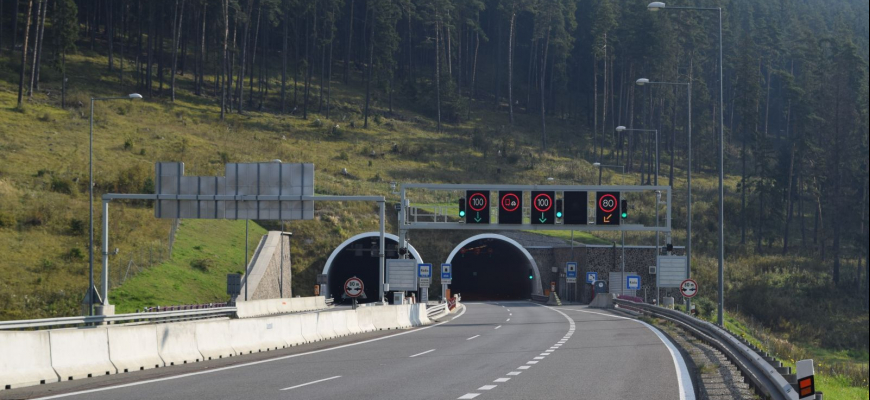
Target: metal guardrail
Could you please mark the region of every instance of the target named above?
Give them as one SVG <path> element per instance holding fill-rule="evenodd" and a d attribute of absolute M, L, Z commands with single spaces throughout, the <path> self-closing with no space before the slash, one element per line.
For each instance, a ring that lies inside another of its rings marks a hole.
<path fill-rule="evenodd" d="M 212 318 L 229 317 L 236 315 L 236 307 L 224 307 L 220 308 L 141 313 L 123 314 L 108 316 L 97 316 L 71 317 L 0 322 L 0 330 L 29 330 L 45 328 L 55 328 L 88 325 L 117 324 L 128 322 L 145 322 L 154 323 L 187 321 Z"/>
<path fill-rule="evenodd" d="M 333 306 L 334 304 L 334 299 L 332 298 L 326 298 L 325 300 L 325 304 L 328 306 Z"/>
<path fill-rule="evenodd" d="M 431 307 L 427 307 L 427 317 L 430 318 L 441 315 L 448 311 L 448 304 L 446 303 L 441 303 L 441 304 Z"/>
<path fill-rule="evenodd" d="M 687 329 L 696 337 L 714 347 L 725 355 L 741 372 L 748 379 L 750 384 L 761 395 L 768 399 L 785 400 L 798 400 L 798 393 L 770 362 L 755 351 L 725 330 L 715 325 L 695 318 L 684 313 L 651 305 L 624 300 L 617 299 L 613 301 L 622 308 L 632 309 L 671 321 Z"/>

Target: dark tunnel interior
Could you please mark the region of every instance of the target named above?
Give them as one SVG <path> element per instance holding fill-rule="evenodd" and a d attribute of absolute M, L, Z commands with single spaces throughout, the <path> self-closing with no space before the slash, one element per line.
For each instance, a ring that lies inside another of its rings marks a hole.
<path fill-rule="evenodd" d="M 530 299 L 534 280 L 529 277 L 533 267 L 528 259 L 520 250 L 510 243 L 497 239 L 480 239 L 466 245 L 455 255 L 452 261 L 453 271 L 453 278 L 451 286 L 451 292 L 461 294 L 464 301 L 519 300 Z"/>
<path fill-rule="evenodd" d="M 344 248 L 335 258 L 330 269 L 328 278 L 329 292 L 337 304 L 351 302 L 351 300 L 342 300 L 346 280 L 355 276 L 363 280 L 365 299 L 358 299 L 359 303 L 375 302 L 378 296 L 379 262 L 378 252 L 379 242 L 379 237 L 367 237 L 355 241 Z M 397 241 L 386 238 L 385 248 L 387 259 L 397 259 Z M 413 254 L 407 255 L 413 259 Z"/>

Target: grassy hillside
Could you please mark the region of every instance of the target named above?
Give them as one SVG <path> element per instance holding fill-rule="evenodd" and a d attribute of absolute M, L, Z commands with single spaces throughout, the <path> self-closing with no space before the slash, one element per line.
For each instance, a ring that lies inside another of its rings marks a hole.
<path fill-rule="evenodd" d="M 116 307 L 116 312 L 121 313 L 133 312 L 144 307 L 163 305 L 195 304 L 226 301 L 226 273 L 243 273 L 245 262 L 245 221 L 183 220 L 180 225 L 173 248 L 172 257 L 164 263 L 142 271 L 110 292 L 110 300 Z M 255 223 L 251 223 L 249 233 L 249 254 L 253 254 L 261 237 L 267 231 Z"/>
<path fill-rule="evenodd" d="M 280 159 L 286 162 L 313 162 L 317 165 L 316 186 L 318 194 L 386 195 L 392 203 L 399 200 L 390 193 L 389 182 L 546 184 L 551 176 L 556 184 L 597 184 L 598 172 L 590 163 L 589 133 L 575 123 L 555 117 L 548 118 L 550 149 L 541 154 L 539 117 L 520 113 L 514 126 L 490 104 L 474 102 L 472 119 L 437 132 L 434 122 L 397 98 L 394 112 L 389 114 L 385 95 L 374 93 L 375 114 L 368 129 L 362 128 L 363 90 L 334 82 L 331 119 L 316 113 L 304 120 L 297 115 L 276 115 L 273 110 L 230 115 L 221 123 L 214 99 L 189 95 L 182 90 L 174 104 L 156 92 L 144 101 L 99 103 L 96 108 L 95 147 L 96 192 L 139 193 L 153 191 L 153 163 L 157 161 L 183 161 L 188 175 L 222 175 L 225 162 L 253 162 Z M 17 89 L 15 63 L 0 63 L 0 247 L 0 320 L 75 315 L 87 284 L 87 177 L 88 97 L 116 96 L 135 91 L 129 76 L 120 84 L 117 73 L 107 74 L 105 57 L 87 52 L 68 58 L 70 81 L 69 108 L 60 110 L 57 72 L 44 68 L 42 89 L 21 109 L 15 108 Z M 145 305 L 212 301 L 224 291 L 224 274 L 240 263 L 239 222 L 183 222 L 173 260 L 165 259 L 170 222 L 155 219 L 148 203 L 116 202 L 111 205 L 110 248 L 121 252 L 112 258 L 111 286 L 126 282 L 112 294 L 125 312 Z M 776 334 L 789 336 L 804 349 L 854 349 L 857 363 L 866 362 L 868 319 L 860 299 L 843 295 L 830 283 L 830 261 L 754 254 L 751 246 L 738 246 L 739 213 L 728 212 L 728 258 L 726 302 L 741 305 L 740 311 L 759 315 Z M 375 204 L 318 204 L 315 221 L 287 223 L 293 233 L 293 294 L 310 295 L 314 280 L 332 249 L 352 235 L 378 229 Z M 704 290 L 699 305 L 708 317 L 714 308 L 717 239 L 716 178 L 705 171 L 695 175 L 695 274 Z M 674 244 L 685 242 L 684 171 L 677 166 L 675 182 Z M 727 208 L 739 210 L 738 177 L 727 177 Z M 189 264 L 204 255 L 217 258 L 213 274 L 192 270 Z M 649 205 L 639 203 L 633 217 L 642 222 L 652 218 Z M 654 244 L 654 235 L 626 235 L 631 244 Z M 577 238 L 591 243 L 618 240 L 614 233 Z M 622 183 L 623 176 L 606 170 L 603 183 Z M 844 281 L 857 282 L 861 275 L 857 268 L 846 271 Z M 836 326 L 849 335 L 829 334 L 815 326 Z M 441 203 L 452 199 L 418 198 L 421 203 Z M 628 185 L 640 182 L 638 174 L 624 177 Z M 190 77 L 181 76 L 181 86 L 190 87 Z M 450 247 L 447 242 L 432 244 L 437 249 Z M 811 306 L 812 313 L 801 313 L 801 306 Z M 127 275 L 129 261 L 138 266 Z M 430 236 L 418 234 L 417 245 Z"/>

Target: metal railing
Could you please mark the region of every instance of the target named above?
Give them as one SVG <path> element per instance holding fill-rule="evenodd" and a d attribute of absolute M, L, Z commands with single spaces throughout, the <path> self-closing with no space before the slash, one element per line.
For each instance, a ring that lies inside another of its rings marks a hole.
<path fill-rule="evenodd" d="M 236 314 L 236 307 L 215 308 L 194 310 L 183 310 L 141 313 L 123 314 L 108 316 L 93 316 L 71 317 L 0 322 L 0 330 L 29 330 L 80 326 L 129 323 L 159 323 L 188 321 L 214 318 L 231 317 Z"/>
<path fill-rule="evenodd" d="M 435 306 L 427 307 L 427 317 L 431 319 L 439 317 L 449 312 L 447 303 L 442 303 Z"/>
<path fill-rule="evenodd" d="M 546 303 L 549 301 L 549 297 L 547 296 L 531 294 L 531 300 L 535 302 L 542 303 Z"/>
<path fill-rule="evenodd" d="M 778 368 L 784 371 L 789 369 L 774 366 L 775 360 L 769 357 L 766 358 L 760 355 L 748 345 L 725 330 L 708 322 L 697 319 L 681 312 L 647 304 L 617 299 L 613 301 L 622 308 L 634 310 L 673 322 L 690 332 L 694 336 L 717 349 L 737 367 L 755 390 L 765 398 L 780 400 L 797 400 L 799 397 L 797 392 L 781 373 Z"/>

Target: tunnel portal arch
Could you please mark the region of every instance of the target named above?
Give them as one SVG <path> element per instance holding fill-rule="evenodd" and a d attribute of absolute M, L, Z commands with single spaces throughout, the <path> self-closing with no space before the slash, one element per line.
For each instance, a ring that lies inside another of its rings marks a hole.
<path fill-rule="evenodd" d="M 524 263 L 525 265 L 519 267 L 514 264 L 513 270 L 523 270 L 527 267 L 532 269 L 534 278 L 532 282 L 531 294 L 538 295 L 543 295 L 541 276 L 539 268 L 533 257 L 521 244 L 510 238 L 499 234 L 479 234 L 465 240 L 455 247 L 448 257 L 446 262 L 454 266 L 454 284 L 460 283 L 456 280 L 461 278 L 460 271 L 457 270 L 458 262 L 457 256 L 468 246 L 477 242 L 496 241 L 501 242 L 517 254 L 521 255 L 519 261 Z M 521 274 L 525 276 L 525 270 Z M 459 285 L 450 285 L 454 287 Z"/>
<path fill-rule="evenodd" d="M 374 257 L 365 257 L 366 266 L 352 272 L 352 267 L 343 264 L 347 260 L 342 260 L 349 250 L 356 254 L 360 253 L 362 257 L 371 249 L 367 247 L 351 247 L 358 243 L 363 243 L 373 239 L 377 241 L 380 237 L 380 232 L 366 232 L 347 239 L 332 252 L 326 262 L 322 274 L 327 275 L 328 281 L 322 294 L 327 297 L 333 296 L 338 302 L 341 298 L 341 292 L 337 288 L 353 275 L 359 276 L 364 282 L 367 301 L 377 301 L 379 268 L 379 258 L 376 253 Z M 386 259 L 393 259 L 398 258 L 395 250 L 399 242 L 399 237 L 393 234 L 385 233 Z M 423 264 L 422 257 L 410 243 L 408 247 L 409 256 Z M 373 274 L 370 266 L 373 260 L 375 267 Z M 367 279 L 359 275 L 368 275 Z"/>

